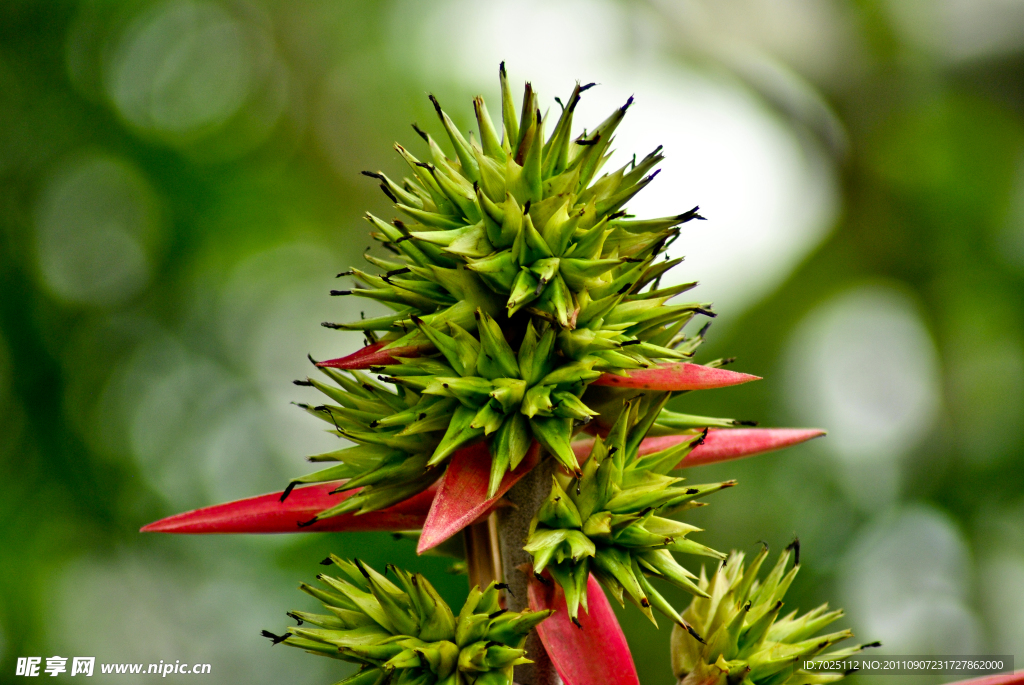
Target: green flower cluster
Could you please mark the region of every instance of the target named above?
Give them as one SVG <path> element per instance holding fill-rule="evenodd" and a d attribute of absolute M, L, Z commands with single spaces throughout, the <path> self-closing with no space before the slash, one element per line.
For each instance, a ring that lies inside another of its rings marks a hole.
<path fill-rule="evenodd" d="M 708 303 L 670 304 L 669 300 L 697 285 L 692 283 L 660 288 L 660 278 L 682 259 L 656 261 L 687 221 L 702 218 L 695 209 L 676 216 L 638 221 L 625 214 L 624 204 L 651 182 L 663 157 L 659 149 L 612 172 L 600 173 L 611 152 L 614 134 L 632 101 L 626 103 L 592 131 L 572 136 L 573 113 L 586 86 L 576 86 L 547 137 L 536 94 L 528 83 L 518 117 L 503 67 L 500 72 L 502 112 L 501 133 L 496 130 L 482 98 L 473 100 L 480 139 L 465 138 L 433 97 L 439 118 L 455 153 L 451 159 L 430 135 L 416 128 L 427 144 L 431 161 L 420 161 L 401 146 L 395 146 L 412 173 L 399 183 L 379 171 L 370 173 L 406 218 L 387 222 L 368 214 L 376 238 L 394 257 L 364 256 L 381 274 L 354 269 L 339 275 L 356 278 L 356 287 L 331 293 L 373 299 L 393 310 L 386 315 L 327 327 L 364 331 L 369 342 L 394 355 L 374 370 L 385 381 L 399 385 L 399 393 L 345 403 L 334 388 L 314 383 L 341 407 L 317 410 L 336 425 L 339 433 L 366 449 L 321 455 L 313 460 L 337 459 L 343 464 L 293 481 L 302 484 L 346 477 L 365 488 L 359 497 L 319 516 L 386 506 L 399 494 L 425 488 L 440 474 L 439 466 L 458 448 L 481 439 L 489 440 L 493 462 L 489 490 L 493 494 L 507 471 L 515 467 L 535 439 L 571 473 L 580 471 L 568 442 L 597 413 L 586 394 L 589 384 L 601 375 L 691 358 L 704 334 L 685 335 L 682 328 L 697 315 L 713 316 Z M 365 377 L 344 380 L 337 371 L 332 378 L 342 388 L 367 385 Z M 373 495 L 387 481 L 390 495 Z"/>
<path fill-rule="evenodd" d="M 275 642 L 361 665 L 359 672 L 341 682 L 345 685 L 455 685 L 470 682 L 480 685 L 511 685 L 513 666 L 530 662 L 522 646 L 528 632 L 553 612 L 507 612 L 499 604 L 501 585 L 493 583 L 483 591 L 474 586 L 457 618 L 422 574 L 413 574 L 388 566 L 395 578 L 394 582 L 358 560 L 346 561 L 333 555 L 323 563 L 334 565 L 341 577 L 317 576 L 328 591 L 303 584 L 300 588 L 322 602 L 329 614 L 314 614 L 296 611 L 288 613 L 300 623 L 281 636 L 264 631 L 264 635 Z"/>
<path fill-rule="evenodd" d="M 700 529 L 667 517 L 703 504 L 699 498 L 735 485 L 735 481 L 698 485 L 683 485 L 685 479 L 666 475 L 704 438 L 701 434 L 670 448 L 643 457 L 639 456 L 639 446 L 668 398 L 667 392 L 654 401 L 650 394 L 627 403 L 606 439 L 598 438 L 580 476 L 563 489 L 556 476 L 549 497 L 536 514 L 525 549 L 533 555 L 535 574 L 546 572 L 564 589 L 570 617 L 576 619 L 580 604 L 586 607 L 587 578 L 591 572 L 621 604 L 624 594 L 654 622 L 652 606 L 692 633 L 693 629 L 652 585 L 649 578 L 660 578 L 698 596 L 706 597 L 706 592 L 692 581 L 697 578 L 674 559 L 673 551 L 722 559 L 726 556 L 686 537 Z"/>
<path fill-rule="evenodd" d="M 673 670 L 681 685 L 722 685 L 737 683 L 748 685 L 822 685 L 844 678 L 844 672 L 823 673 L 806 671 L 800 667 L 802 661 L 811 657 L 839 661 L 877 643 L 859 645 L 821 655 L 824 650 L 854 634 L 848 629 L 815 637 L 817 633 L 844 615 L 842 610 L 828 611 L 827 605 L 822 605 L 798 617 L 796 610 L 779 619 L 785 594 L 799 570 L 799 544 L 796 540 L 779 557 L 774 567 L 762 581 L 756 577 L 768 553 L 766 545 L 746 568 L 743 553 L 734 551 L 709 581 L 702 572 L 699 583 L 700 593 L 682 615 L 685 620 L 704 635 L 707 640 L 700 642 L 683 630 L 674 629 L 672 635 L 672 660 Z M 787 573 L 786 568 L 795 552 L 795 564 Z"/>

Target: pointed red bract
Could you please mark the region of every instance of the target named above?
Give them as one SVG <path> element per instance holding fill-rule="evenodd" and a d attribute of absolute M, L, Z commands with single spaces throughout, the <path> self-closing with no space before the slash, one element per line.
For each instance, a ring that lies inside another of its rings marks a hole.
<path fill-rule="evenodd" d="M 587 587 L 588 609 L 580 608 L 578 618 L 581 628 L 574 625 L 569 617 L 562 588 L 549 580 L 548 585 L 532 578 L 528 588 L 529 609 L 533 611 L 554 609 L 555 613 L 538 625 L 536 630 L 556 670 L 566 685 L 639 685 L 639 680 L 630 650 L 618 621 L 600 585 L 591 574 Z"/>
<path fill-rule="evenodd" d="M 392 507 L 359 515 L 345 514 L 320 520 L 307 527 L 300 527 L 298 523 L 308 521 L 321 512 L 338 504 L 356 493 L 358 488 L 333 495 L 329 493 L 340 485 L 341 480 L 294 489 L 283 503 L 279 492 L 212 506 L 171 516 L 143 527 L 140 531 L 191 534 L 233 533 L 263 533 L 391 531 L 415 530 L 422 527 L 436 491 L 436 485 Z"/>
<path fill-rule="evenodd" d="M 419 554 L 442 543 L 492 510 L 503 495 L 540 461 L 540 446 L 535 441 L 515 471 L 506 473 L 495 495 L 488 499 L 487 494 L 492 460 L 487 443 L 481 442 L 460 450 L 453 454 L 446 470 L 438 483 L 438 490 L 425 521 L 417 549 Z"/>
<path fill-rule="evenodd" d="M 593 385 L 665 391 L 697 390 L 718 388 L 736 385 L 760 379 L 758 376 L 684 362 L 659 365 L 653 368 L 630 370 L 624 376 L 606 373 L 593 381 Z"/>
<path fill-rule="evenodd" d="M 675 468 L 684 468 L 748 457 L 792 446 L 826 434 L 823 429 L 769 428 L 751 428 L 747 429 L 715 429 L 709 431 L 702 444 L 695 447 Z M 694 434 L 648 437 L 639 444 L 639 455 L 643 456 L 657 452 L 694 438 Z M 589 457 L 593 444 L 593 439 L 574 442 L 572 446 L 578 460 L 582 461 Z"/>
<path fill-rule="evenodd" d="M 1020 670 L 1012 673 L 999 674 L 981 677 L 973 679 L 958 681 L 948 685 L 1024 685 L 1024 670 Z"/>
<path fill-rule="evenodd" d="M 356 352 L 344 357 L 324 361 L 316 362 L 316 366 L 353 370 L 367 369 L 373 366 L 383 366 L 397 363 L 395 357 L 412 357 L 419 356 L 420 348 L 413 346 L 400 347 L 386 350 L 382 349 L 389 343 L 384 340 L 364 347 Z"/>

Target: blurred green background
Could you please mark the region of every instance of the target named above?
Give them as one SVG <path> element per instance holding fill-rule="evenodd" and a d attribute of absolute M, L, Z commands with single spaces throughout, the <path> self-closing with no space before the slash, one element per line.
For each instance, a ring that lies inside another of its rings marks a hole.
<path fill-rule="evenodd" d="M 1024 5 L 1003 0 L 707 0 L 493 2 L 131 1 L 4 0 L 0 13 L 0 682 L 13 682 L 17 656 L 95 656 L 99 662 L 206 661 L 215 683 L 329 683 L 342 678 L 343 666 L 269 644 L 257 634 L 287 625 L 284 611 L 309 605 L 296 589 L 328 551 L 421 568 L 457 604 L 467 589 L 441 559 L 415 559 L 412 545 L 381 534 L 181 538 L 137 533 L 146 522 L 187 509 L 273 490 L 310 468 L 301 458 L 332 444 L 317 422 L 288 403 L 306 398 L 290 381 L 308 372 L 305 356 L 339 356 L 360 340 L 318 325 L 358 316 L 358 305 L 327 297 L 334 280 L 371 242 L 362 212 L 391 216 L 389 204 L 361 169 L 404 173 L 390 145 L 398 139 L 419 150 L 411 121 L 439 132 L 426 93 L 429 89 L 467 129 L 475 93 L 497 101 L 497 64 L 504 58 L 515 86 L 530 78 L 549 105 L 578 79 L 602 84 L 587 93 L 576 122 L 592 126 L 632 93 L 637 99 L 617 140 L 622 158 L 665 144 L 664 174 L 629 207 L 639 216 L 661 216 L 699 205 L 709 221 L 689 224 L 672 250 L 688 257 L 677 278 L 702 280 L 699 297 L 720 311 L 701 358 L 737 355 L 734 368 L 766 377 L 758 384 L 682 397 L 677 408 L 780 425 L 822 425 L 830 436 L 782 453 L 691 472 L 698 482 L 736 476 L 741 482 L 695 516 L 709 546 L 752 550 L 762 538 L 778 549 L 799 534 L 804 568 L 786 603 L 805 609 L 824 601 L 844 607 L 860 640 L 882 639 L 887 654 L 1012 654 L 1024 665 Z M 655 630 L 634 610 L 621 613 L 644 684 L 669 683 L 668 629 Z"/>

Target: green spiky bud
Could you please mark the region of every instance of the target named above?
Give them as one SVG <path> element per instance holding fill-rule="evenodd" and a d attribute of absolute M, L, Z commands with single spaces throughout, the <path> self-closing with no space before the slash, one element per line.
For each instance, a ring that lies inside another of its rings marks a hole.
<path fill-rule="evenodd" d="M 393 581 L 357 560 L 347 561 L 332 555 L 322 563 L 334 566 L 338 576 L 318 575 L 318 579 L 329 589 L 323 590 L 304 584 L 300 588 L 321 601 L 328 613 L 289 612 L 300 623 L 281 636 L 264 631 L 266 637 L 317 654 L 359 664 L 362 670 L 342 682 L 348 685 L 391 682 L 432 683 L 485 682 L 500 685 L 511 685 L 513 666 L 530 662 L 523 647 L 527 634 L 553 611 L 509 612 L 499 610 L 499 592 L 504 586 L 493 582 L 484 590 L 474 587 L 457 617 L 424 577 L 391 567 Z"/>
<path fill-rule="evenodd" d="M 680 685 L 723 685 L 742 682 L 754 685 L 822 685 L 844 678 L 844 672 L 826 673 L 808 672 L 800 668 L 801 662 L 812 657 L 828 660 L 841 660 L 871 645 L 859 645 L 826 653 L 834 644 L 853 636 L 852 631 L 844 630 L 818 635 L 824 628 L 843 616 L 842 610 L 829 611 L 826 603 L 800 616 L 796 610 L 781 617 L 784 596 L 799 569 L 799 541 L 794 541 L 778 558 L 776 563 L 764 579 L 758 579 L 758 573 L 768 554 L 767 545 L 745 566 L 743 553 L 734 551 L 708 580 L 702 569 L 698 585 L 701 592 L 683 613 L 683 618 L 704 640 L 699 640 L 686 630 L 676 626 L 672 634 L 672 667 Z M 797 562 L 787 570 L 788 563 L 794 555 Z"/>
<path fill-rule="evenodd" d="M 620 603 L 624 597 L 636 604 L 656 624 L 652 609 L 657 609 L 679 625 L 687 624 L 650 582 L 650 578 L 661 578 L 700 597 L 706 593 L 692 581 L 696 578 L 675 560 L 673 552 L 721 558 L 725 556 L 686 537 L 700 529 L 667 517 L 673 513 L 694 505 L 701 497 L 736 484 L 732 481 L 703 485 L 685 485 L 684 479 L 667 475 L 700 439 L 700 435 L 652 455 L 639 456 L 639 446 L 668 397 L 665 393 L 658 401 L 650 402 L 642 413 L 639 400 L 626 404 L 606 439 L 598 438 L 580 476 L 564 487 L 555 478 L 549 495 L 532 521 L 531 533 L 525 549 L 533 555 L 534 573 L 548 572 L 564 589 L 570 617 L 575 619 L 580 605 L 586 606 L 587 575 L 591 572 Z"/>

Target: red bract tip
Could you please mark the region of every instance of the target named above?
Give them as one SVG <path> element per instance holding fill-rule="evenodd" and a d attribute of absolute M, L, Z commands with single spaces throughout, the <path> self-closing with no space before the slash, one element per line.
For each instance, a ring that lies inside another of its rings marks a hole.
<path fill-rule="evenodd" d="M 540 446 L 535 441 L 516 470 L 506 473 L 495 495 L 488 499 L 487 494 L 492 459 L 488 446 L 484 441 L 459 450 L 453 454 L 445 472 L 438 483 L 438 490 L 425 521 L 417 549 L 417 553 L 422 553 L 440 544 L 490 512 L 504 494 L 540 461 Z"/>
<path fill-rule="evenodd" d="M 769 428 L 751 428 L 747 429 L 710 429 L 702 444 L 695 447 L 676 467 L 683 468 L 732 460 L 764 453 L 795 445 L 826 434 L 823 429 Z M 685 441 L 694 440 L 694 434 L 648 437 L 639 444 L 639 457 L 663 450 Z M 593 440 L 583 440 L 572 444 L 573 449 L 580 462 L 588 457 L 593 446 Z"/>
<path fill-rule="evenodd" d="M 578 619 L 581 626 L 574 625 L 569 617 L 563 590 L 557 583 L 546 584 L 532 578 L 528 587 L 528 599 L 530 611 L 554 609 L 555 613 L 538 625 L 536 630 L 556 670 L 566 685 L 639 685 L 638 675 L 625 637 L 613 611 L 600 585 L 591 574 L 587 587 L 588 609 L 580 608 Z"/>
<path fill-rule="evenodd" d="M 419 356 L 420 348 L 413 346 L 399 347 L 386 350 L 382 349 L 389 343 L 385 341 L 381 341 L 362 348 L 356 352 L 344 357 L 324 361 L 316 362 L 316 366 L 353 370 L 367 369 L 373 366 L 383 366 L 397 363 L 395 357 L 412 357 Z"/>
<path fill-rule="evenodd" d="M 665 391 L 697 390 L 718 388 L 736 385 L 760 379 L 760 377 L 713 367 L 708 367 L 689 363 L 681 362 L 661 365 L 647 369 L 628 370 L 626 376 L 605 373 L 594 381 L 593 385 Z"/>
<path fill-rule="evenodd" d="M 298 525 L 313 519 L 318 513 L 338 504 L 356 493 L 358 489 L 333 495 L 329 493 L 340 485 L 341 480 L 294 489 L 284 502 L 280 501 L 282 493 L 273 493 L 204 508 L 171 516 L 143 527 L 140 532 L 196 534 L 227 533 L 265 533 L 398 531 L 419 529 L 423 524 L 436 491 L 436 485 L 392 507 L 359 515 L 345 514 L 317 521 L 305 527 Z"/>

